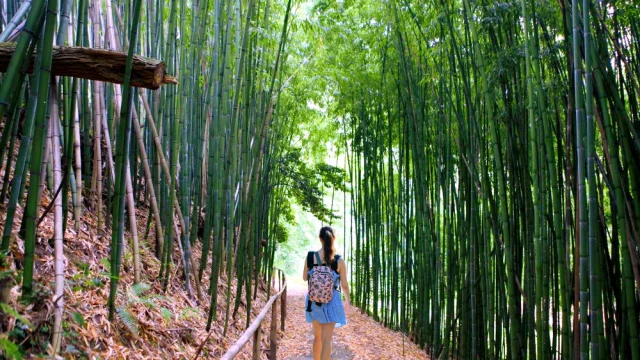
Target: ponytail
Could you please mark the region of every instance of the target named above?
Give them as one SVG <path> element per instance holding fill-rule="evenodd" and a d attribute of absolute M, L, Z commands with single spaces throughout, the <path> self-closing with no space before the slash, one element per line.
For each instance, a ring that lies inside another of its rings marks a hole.
<path fill-rule="evenodd" d="M 328 265 L 332 262 L 336 251 L 334 247 L 334 231 L 330 226 L 321 227 L 319 236 L 322 241 L 322 246 L 324 254 L 325 261 Z"/>

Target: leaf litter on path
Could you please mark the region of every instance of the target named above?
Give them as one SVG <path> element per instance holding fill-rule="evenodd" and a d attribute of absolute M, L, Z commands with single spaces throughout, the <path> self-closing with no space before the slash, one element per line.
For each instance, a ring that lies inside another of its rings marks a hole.
<path fill-rule="evenodd" d="M 394 331 L 384 326 L 354 307 L 346 308 L 347 325 L 334 331 L 333 348 L 331 359 L 340 360 L 353 359 L 357 360 L 382 359 L 428 359 L 426 351 L 413 343 L 399 331 Z M 314 360 L 311 352 L 313 341 L 313 332 L 311 324 L 306 323 L 304 311 L 306 288 L 300 285 L 295 285 L 290 282 L 288 286 L 286 331 L 280 342 L 278 353 L 286 360 Z"/>

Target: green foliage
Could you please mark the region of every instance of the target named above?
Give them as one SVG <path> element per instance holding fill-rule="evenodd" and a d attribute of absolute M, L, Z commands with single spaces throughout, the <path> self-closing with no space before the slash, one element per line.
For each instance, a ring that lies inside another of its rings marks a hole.
<path fill-rule="evenodd" d="M 151 285 L 144 283 L 138 283 L 133 285 L 132 285 L 130 289 L 130 294 L 135 297 L 139 298 L 145 294 L 145 293 L 151 289 Z"/>
<path fill-rule="evenodd" d="M 9 340 L 5 338 L 0 337 L 0 350 L 7 359 L 16 360 L 20 360 L 23 358 L 19 348 L 16 344 Z"/>
<path fill-rule="evenodd" d="M 272 237 L 275 238 L 278 243 L 286 243 L 289 238 L 289 232 L 287 228 L 283 222 L 278 222 L 275 226 L 274 235 L 273 233 Z"/>
<path fill-rule="evenodd" d="M 281 201 L 282 201 L 282 205 L 280 210 L 279 217 L 281 219 L 288 223 L 294 223 L 295 221 L 295 215 L 293 210 L 292 209 L 292 201 L 290 200 L 295 200 L 287 197 L 283 197 Z"/>
<path fill-rule="evenodd" d="M 125 253 L 123 258 L 122 260 L 124 264 L 133 264 L 133 252 L 129 251 L 130 252 Z"/>
<path fill-rule="evenodd" d="M 287 231 L 288 237 L 287 242 L 279 242 L 275 258 L 275 266 L 280 269 L 283 269 L 290 278 L 296 280 L 301 279 L 302 267 L 307 251 L 315 250 L 319 249 L 320 245 L 318 238 L 319 229 L 326 224 L 317 218 L 312 214 L 306 211 L 299 205 L 294 203 L 291 207 L 293 220 L 284 224 L 283 228 Z M 336 233 L 337 240 L 335 245 L 338 252 L 344 256 L 348 255 L 350 233 L 352 229 L 349 226 L 349 217 L 347 217 L 331 223 Z M 350 212 L 350 203 L 343 203 L 344 194 L 338 190 L 335 194 L 329 193 L 324 195 L 324 203 L 331 204 L 333 197 L 333 204 L 335 209 L 345 209 L 348 215 Z"/>
<path fill-rule="evenodd" d="M 139 323 L 136 317 L 130 311 L 130 310 L 124 307 L 116 307 L 116 312 L 118 317 L 134 336 L 138 336 L 139 332 Z"/>
<path fill-rule="evenodd" d="M 183 319 L 195 319 L 200 317 L 200 310 L 196 308 L 190 307 L 187 307 L 183 308 L 180 314 L 180 318 Z"/>
<path fill-rule="evenodd" d="M 104 272 L 108 275 L 110 271 L 111 266 L 110 259 L 106 258 L 102 258 L 100 261 L 104 269 Z"/>
<path fill-rule="evenodd" d="M 300 205 L 292 205 L 295 215 L 295 221 L 285 224 L 289 236 L 287 242 L 278 243 L 278 249 L 275 258 L 275 265 L 277 268 L 284 269 L 285 273 L 290 277 L 299 277 L 302 270 L 302 265 L 306 252 L 318 243 L 314 241 L 317 237 L 318 225 L 321 223 L 313 215 L 303 210 Z"/>
<path fill-rule="evenodd" d="M 6 314 L 13 317 L 17 320 L 26 325 L 30 325 L 30 322 L 25 318 L 21 315 L 14 309 L 12 307 L 5 303 L 0 303 L 0 308 L 4 314 Z"/>
<path fill-rule="evenodd" d="M 582 338 L 582 356 L 603 358 L 613 348 L 620 358 L 639 358 L 637 280 L 630 266 L 638 254 L 624 245 L 640 208 L 636 165 L 638 120 L 636 74 L 629 70 L 638 63 L 638 7 L 632 2 L 513 0 L 357 1 L 319 0 L 309 4 L 291 43 L 290 66 L 298 66 L 307 59 L 310 70 L 297 77 L 282 105 L 294 125 L 288 138 L 312 164 L 325 162 L 332 146 L 346 147 L 355 233 L 353 259 L 354 303 L 387 325 L 401 328 L 432 352 L 431 357 L 542 358 L 571 358 L 573 340 Z M 278 266 L 292 266 L 296 278 L 302 266 L 287 259 L 301 257 L 300 249 L 316 244 L 306 234 L 313 225 L 296 215 L 297 224 L 289 223 L 289 242 L 278 245 Z M 581 330 L 569 325 L 581 306 Z M 621 204 L 628 193 L 634 205 L 616 206 L 615 191 Z M 317 203 L 305 197 L 302 211 L 308 211 Z M 593 102 L 593 109 L 578 104 L 581 97 Z M 617 316 L 632 319 L 618 324 L 608 320 Z M 579 282 L 574 281 L 574 270 L 583 267 Z M 588 189 L 591 197 L 578 196 Z"/>
<path fill-rule="evenodd" d="M 141 304 L 150 309 L 157 309 L 158 305 L 155 301 L 160 300 L 167 300 L 167 297 L 156 294 L 146 294 L 152 289 L 150 284 L 144 283 L 138 283 L 131 286 L 125 295 L 126 303 L 124 306 L 120 306 L 116 308 L 116 313 L 126 327 L 135 335 L 137 335 L 139 331 L 139 323 L 135 315 L 131 312 L 130 307 L 135 304 Z M 165 321 L 169 322 L 173 315 L 171 311 L 164 307 L 162 307 L 158 310 Z"/>
<path fill-rule="evenodd" d="M 327 186 L 334 189 L 339 191 L 346 192 L 346 181 L 348 181 L 346 171 L 342 168 L 326 164 L 326 163 L 315 164 L 315 172 L 319 174 L 325 187 Z"/>
<path fill-rule="evenodd" d="M 116 313 L 125 326 L 131 331 L 131 333 L 137 336 L 139 332 L 139 323 L 135 315 L 129 309 L 132 304 L 142 304 L 151 309 L 155 309 L 157 306 L 155 299 L 166 299 L 166 297 L 156 294 L 144 295 L 151 290 L 151 286 L 146 283 L 138 283 L 132 285 L 126 293 L 126 304 L 123 306 L 116 307 Z M 162 316 L 168 321 L 167 317 L 167 313 L 162 310 L 168 310 L 163 307 L 160 310 Z"/>
<path fill-rule="evenodd" d="M 86 324 L 84 318 L 82 314 L 78 312 L 73 312 L 72 314 L 72 318 L 80 327 L 84 328 Z"/>
<path fill-rule="evenodd" d="M 162 316 L 166 322 L 170 322 L 170 321 L 173 317 L 173 313 L 168 309 L 164 307 L 163 307 L 159 309 Z"/>
<path fill-rule="evenodd" d="M 68 284 L 74 292 L 85 290 L 87 290 L 104 287 L 106 281 L 106 273 L 102 273 L 101 277 L 97 277 L 91 276 L 89 265 L 85 263 L 77 263 L 76 265 L 79 267 L 81 271 L 75 274 L 68 280 Z"/>
<path fill-rule="evenodd" d="M 341 190 L 346 190 L 345 185 L 346 176 L 344 170 L 339 168 L 322 163 L 312 166 L 308 166 L 302 155 L 300 149 L 293 148 L 281 158 L 279 160 L 279 170 L 283 177 L 283 187 L 287 195 L 301 205 L 304 210 L 310 212 L 319 219 L 323 221 L 327 221 L 331 218 L 338 218 L 339 214 L 336 214 L 324 204 L 323 195 L 325 194 L 325 190 L 333 188 Z"/>

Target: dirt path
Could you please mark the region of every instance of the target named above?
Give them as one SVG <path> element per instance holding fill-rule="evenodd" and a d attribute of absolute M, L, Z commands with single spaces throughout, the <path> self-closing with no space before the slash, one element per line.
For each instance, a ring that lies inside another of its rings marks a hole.
<path fill-rule="evenodd" d="M 426 352 L 411 342 L 404 336 L 404 343 L 402 333 L 393 331 L 376 322 L 368 316 L 360 313 L 357 308 L 347 309 L 347 325 L 334 331 L 332 359 L 338 360 L 355 359 L 428 359 Z M 288 288 L 286 330 L 280 344 L 279 354 L 286 360 L 314 360 L 311 352 L 313 341 L 313 333 L 311 324 L 306 323 L 304 312 L 306 288 L 300 285 L 290 283 Z"/>

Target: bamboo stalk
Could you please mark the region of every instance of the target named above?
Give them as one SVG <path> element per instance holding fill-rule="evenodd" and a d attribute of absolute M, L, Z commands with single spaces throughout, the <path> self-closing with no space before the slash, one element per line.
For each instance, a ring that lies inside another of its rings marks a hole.
<path fill-rule="evenodd" d="M 23 224 L 25 231 L 24 271 L 23 276 L 23 297 L 28 298 L 32 295 L 36 228 L 35 223 L 39 201 L 39 186 L 29 186 Z M 53 36 L 58 2 L 53 0 L 47 3 L 47 11 L 44 37 L 41 41 L 41 47 L 42 57 L 39 71 L 38 94 L 38 99 L 47 99 L 51 74 L 49 70 L 51 66 L 51 55 L 53 44 Z M 43 176 L 41 170 L 42 160 L 47 155 L 43 153 L 48 122 L 44 120 L 47 110 L 46 101 L 37 102 L 33 148 L 31 161 L 30 184 L 40 184 L 40 180 Z M 11 67 L 3 79 L 2 87 L 0 87 L 0 101 L 4 96 L 5 84 L 14 81 L 11 77 L 12 72 Z M 27 21 L 28 25 L 32 17 L 38 17 L 37 8 L 33 7 Z M 0 118 L 4 112 L 4 106 L 0 103 Z M 18 44 L 20 48 L 22 39 L 28 36 L 22 34 Z M 12 58 L 11 64 L 20 57 L 16 56 Z M 43 9 L 43 2 L 37 2 L 41 9 Z M 17 54 L 21 52 L 16 50 Z"/>
<path fill-rule="evenodd" d="M 118 138 L 116 144 L 117 148 L 115 190 L 115 199 L 113 209 L 113 215 L 111 263 L 111 280 L 108 304 L 109 308 L 109 319 L 113 321 L 120 268 L 122 243 L 124 235 L 124 225 L 125 191 L 128 193 L 126 184 L 131 185 L 128 163 L 129 141 L 131 129 L 130 123 L 132 118 L 132 101 L 133 97 L 132 90 L 130 85 L 133 65 L 133 51 L 136 47 L 138 26 L 139 26 L 141 9 L 141 0 L 135 0 L 134 5 L 134 13 L 131 28 L 131 35 L 130 46 L 127 57 L 125 75 L 124 87 L 118 132 Z M 130 212 L 135 227 L 135 209 Z M 137 242 L 137 236 L 134 242 L 134 248 Z M 126 180 L 127 176 L 129 179 L 128 183 Z M 138 266 L 140 261 L 136 261 Z"/>
<path fill-rule="evenodd" d="M 22 17 L 26 15 L 31 5 L 32 0 L 25 0 L 21 5 L 9 22 L 0 35 L 0 42 L 5 42 L 16 28 Z"/>
<path fill-rule="evenodd" d="M 54 354 L 57 354 L 60 350 L 62 335 L 62 320 L 64 309 L 64 245 L 62 201 L 62 196 L 56 196 L 54 200 L 54 246 L 55 290 L 53 299 L 54 309 L 54 315 L 53 338 L 52 342 Z M 51 144 L 53 165 L 54 181 L 54 189 L 58 189 L 62 183 L 61 155 L 59 129 L 58 124 L 59 120 L 57 115 L 58 111 L 57 96 L 52 90 L 50 94 L 51 114 L 49 127 L 52 132 Z M 55 81 L 54 84 L 51 89 L 55 89 Z"/>
<path fill-rule="evenodd" d="M 158 150 L 158 157 L 162 166 L 162 170 L 164 170 L 165 177 L 167 182 L 170 183 L 171 181 L 170 171 L 163 150 L 163 146 L 160 139 L 150 108 L 145 96 L 141 91 L 140 96 L 144 104 L 147 117 L 146 119 L 152 133 L 152 137 L 154 141 L 155 145 Z M 175 208 L 176 213 L 181 226 L 184 230 L 184 218 L 179 204 L 176 199 L 173 203 Z"/>

